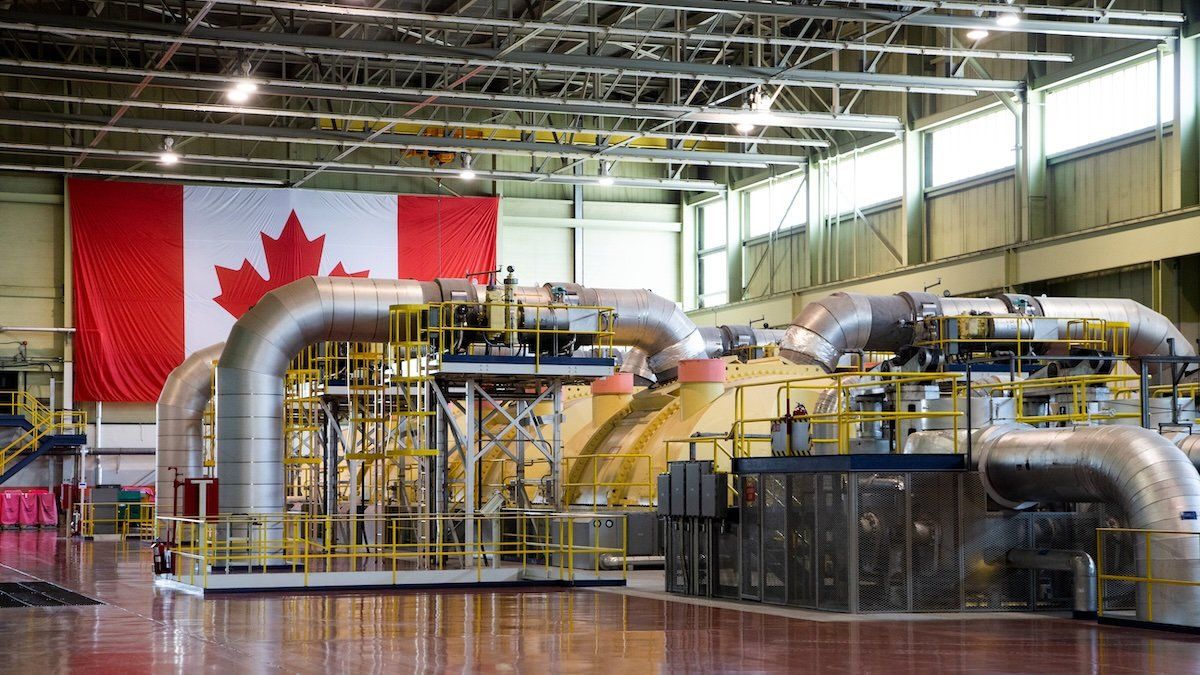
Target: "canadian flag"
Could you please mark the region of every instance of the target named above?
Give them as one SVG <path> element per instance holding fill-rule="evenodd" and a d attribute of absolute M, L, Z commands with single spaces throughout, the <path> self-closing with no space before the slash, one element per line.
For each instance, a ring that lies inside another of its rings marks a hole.
<path fill-rule="evenodd" d="M 155 184 L 70 179 L 68 184 L 76 335 L 76 399 L 98 401 L 156 401 L 166 376 L 191 352 L 225 339 L 233 323 L 270 290 L 311 275 L 430 279 L 494 269 L 498 199 Z"/>

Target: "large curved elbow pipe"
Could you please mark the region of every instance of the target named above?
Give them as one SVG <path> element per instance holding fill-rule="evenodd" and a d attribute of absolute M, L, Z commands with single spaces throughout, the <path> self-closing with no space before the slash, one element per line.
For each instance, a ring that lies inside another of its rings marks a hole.
<path fill-rule="evenodd" d="M 1200 579 L 1200 522 L 1194 518 L 1200 511 L 1200 476 L 1184 452 L 1154 430 L 1119 425 L 1038 430 L 1022 425 L 999 425 L 978 431 L 974 440 L 980 476 L 989 496 L 1000 503 L 1015 509 L 1038 502 L 1096 502 L 1114 505 L 1123 511 L 1131 528 L 1186 533 L 1178 535 L 1162 534 L 1152 536 L 1149 547 L 1150 561 L 1146 559 L 1147 548 L 1139 535 L 1137 554 L 1138 576 L 1193 581 Z M 1137 617 L 1148 620 L 1151 592 L 1154 622 L 1200 626 L 1200 588 L 1158 583 L 1151 589 L 1139 587 Z"/>
<path fill-rule="evenodd" d="M 1090 617 L 1094 618 L 1097 611 L 1097 574 L 1094 560 L 1091 555 L 1083 551 L 1055 549 L 1010 549 L 1006 555 L 1006 561 L 1010 566 L 1022 569 L 1065 571 L 1072 573 L 1073 593 L 1073 611 L 1077 618 Z"/>
<path fill-rule="evenodd" d="M 1200 471 L 1200 434 L 1193 434 L 1184 436 L 1175 441 L 1177 446 L 1183 451 L 1193 465 Z"/>
<path fill-rule="evenodd" d="M 625 369 L 642 376 L 652 373 L 659 379 L 672 377 L 681 360 L 709 358 L 709 342 L 691 319 L 675 302 L 645 289 L 617 289 L 591 288 L 571 283 L 546 283 L 542 288 L 562 287 L 577 298 L 580 305 L 612 307 L 615 314 L 613 343 L 619 345 L 633 347 L 635 356 Z"/>
<path fill-rule="evenodd" d="M 359 278 L 308 277 L 268 292 L 234 325 L 218 362 L 216 404 L 217 440 L 221 455 L 219 494 L 222 513 L 276 513 L 284 506 L 283 451 L 284 377 L 290 361 L 307 345 L 323 341 L 386 342 L 389 338 L 389 307 L 398 304 L 418 304 L 440 301 L 442 295 L 436 284 L 429 282 Z"/>
<path fill-rule="evenodd" d="M 974 312 L 996 314 L 1019 312 L 1062 319 L 1057 331 L 1059 339 L 1078 338 L 1078 326 L 1069 320 L 1088 318 L 1129 324 L 1128 348 L 1130 357 L 1170 354 L 1172 340 L 1176 355 L 1191 356 L 1196 354 L 1192 346 L 1166 317 L 1134 301 L 1125 299 L 1052 298 L 1018 295 L 1007 295 L 995 298 L 972 298 L 940 297 L 927 293 L 903 293 L 887 296 L 839 292 L 809 304 L 795 317 L 781 344 L 781 355 L 795 362 L 816 365 L 831 373 L 845 353 L 867 351 L 894 351 L 915 342 L 914 328 L 924 317 L 937 315 L 952 316 Z"/>
<path fill-rule="evenodd" d="M 805 306 L 786 331 L 780 346 L 781 355 L 792 362 L 818 366 L 831 373 L 845 353 L 870 350 L 895 351 L 913 341 L 913 324 L 919 310 L 903 295 L 882 296 L 839 292 Z"/>
<path fill-rule="evenodd" d="M 419 281 L 348 278 L 308 277 L 269 292 L 236 323 L 221 354 L 217 374 L 216 420 L 218 445 L 221 452 L 220 506 L 223 513 L 276 513 L 283 505 L 282 427 L 285 372 L 291 360 L 304 346 L 321 341 L 385 342 L 389 337 L 389 312 L 391 305 L 455 301 L 476 302 L 482 300 L 482 290 L 462 280 Z M 647 354 L 646 366 L 658 376 L 669 375 L 682 359 L 707 357 L 706 341 L 694 324 L 674 302 L 645 290 L 592 289 L 572 284 L 555 284 L 571 289 L 581 304 L 615 308 L 614 343 L 635 348 Z M 514 290 L 521 302 L 548 302 L 549 285 L 542 287 L 520 287 Z"/>
<path fill-rule="evenodd" d="M 174 478 L 200 477 L 203 467 L 203 418 L 205 409 L 212 396 L 213 364 L 220 355 L 225 343 L 216 343 L 195 352 L 169 374 L 156 405 L 157 438 L 156 451 L 156 486 L 155 497 L 156 511 L 161 515 L 176 515 Z"/>

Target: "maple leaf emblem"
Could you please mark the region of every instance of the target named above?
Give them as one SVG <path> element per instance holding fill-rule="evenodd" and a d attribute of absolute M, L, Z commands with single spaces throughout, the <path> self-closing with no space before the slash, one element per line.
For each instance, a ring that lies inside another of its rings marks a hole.
<path fill-rule="evenodd" d="M 294 210 L 292 210 L 278 238 L 271 238 L 265 233 L 260 233 L 269 275 L 265 280 L 246 258 L 237 270 L 218 265 L 214 266 L 222 293 L 213 300 L 237 319 L 247 311 L 267 292 L 302 278 L 319 275 L 324 246 L 325 235 L 309 240 Z M 369 274 L 369 270 L 350 273 L 344 269 L 343 262 L 338 262 L 327 276 L 366 278 Z"/>

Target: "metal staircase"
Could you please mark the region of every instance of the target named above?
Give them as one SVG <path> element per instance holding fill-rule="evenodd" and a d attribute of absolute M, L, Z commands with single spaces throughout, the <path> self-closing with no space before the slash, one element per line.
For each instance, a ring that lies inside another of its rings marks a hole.
<path fill-rule="evenodd" d="M 86 444 L 86 414 L 81 411 L 53 411 L 26 391 L 12 392 L 0 392 L 0 428 L 11 430 L 9 439 L 0 446 L 0 484 L 4 483 L 35 460 L 54 448 L 77 447 Z"/>

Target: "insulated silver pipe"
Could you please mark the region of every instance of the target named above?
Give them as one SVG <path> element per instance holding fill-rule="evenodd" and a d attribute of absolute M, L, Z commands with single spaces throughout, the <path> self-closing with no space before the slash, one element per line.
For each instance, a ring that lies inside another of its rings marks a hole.
<path fill-rule="evenodd" d="M 1183 436 L 1175 440 L 1175 444 L 1181 449 L 1196 468 L 1200 472 L 1200 434 L 1190 434 L 1192 435 Z"/>
<path fill-rule="evenodd" d="M 321 341 L 385 342 L 389 337 L 389 310 L 392 305 L 452 301 L 477 302 L 482 300 L 482 289 L 462 280 L 444 279 L 434 282 L 349 278 L 308 277 L 269 292 L 234 325 L 221 356 L 217 372 L 216 422 L 218 447 L 221 453 L 220 507 L 223 513 L 273 513 L 283 508 L 283 448 L 282 427 L 285 372 L 291 360 L 304 346 Z M 593 289 L 571 284 L 548 284 L 542 287 L 518 287 L 513 295 L 524 303 L 548 303 L 551 286 L 564 286 L 582 304 L 615 308 L 614 342 L 649 354 L 646 364 L 655 375 L 668 375 L 683 358 L 707 358 L 706 342 L 697 328 L 675 303 L 645 290 Z"/>
<path fill-rule="evenodd" d="M 221 458 L 219 492 L 221 513 L 278 513 L 284 506 L 283 453 L 284 376 L 290 362 L 305 346 L 322 341 L 386 342 L 389 337 L 389 307 L 398 304 L 418 304 L 440 301 L 442 292 L 433 282 L 355 278 L 307 277 L 268 292 L 234 324 L 217 367 L 216 436 Z"/>
<path fill-rule="evenodd" d="M 1009 508 L 1023 508 L 1037 502 L 1099 502 L 1118 506 L 1124 513 L 1131 528 L 1186 533 L 1178 535 L 1153 535 L 1149 548 L 1150 561 L 1146 560 L 1147 548 L 1141 541 L 1136 547 L 1137 572 L 1141 577 L 1151 573 L 1157 579 L 1200 580 L 1200 521 L 1194 518 L 1200 511 L 1200 476 L 1184 452 L 1155 431 L 1133 426 L 1107 426 L 1043 429 L 1013 424 L 988 427 L 976 433 L 974 443 L 979 473 L 989 496 Z M 1154 622 L 1200 626 L 1200 588 L 1157 583 L 1152 589 L 1138 587 L 1138 618 L 1149 619 L 1149 605 L 1152 595 Z"/>
<path fill-rule="evenodd" d="M 559 286 L 575 297 L 581 305 L 612 307 L 616 316 L 614 328 L 614 343 L 635 348 L 646 354 L 644 370 L 635 373 L 644 376 L 647 370 L 657 376 L 672 375 L 682 359 L 709 358 L 708 341 L 694 323 L 675 302 L 644 289 L 605 289 L 584 287 L 574 283 L 561 282 L 544 284 L 541 288 L 546 298 L 541 302 L 549 302 L 549 289 Z M 641 363 L 640 357 L 636 357 L 629 362 Z"/>
<path fill-rule="evenodd" d="M 176 477 L 189 478 L 200 477 L 203 463 L 203 417 L 205 409 L 212 396 L 213 376 L 213 364 L 220 355 L 225 343 L 221 342 L 197 350 L 168 375 L 156 406 L 157 439 L 155 504 L 158 515 L 175 515 L 176 511 L 174 481 Z"/>
<path fill-rule="evenodd" d="M 1023 569 L 1065 571 L 1072 572 L 1073 596 L 1073 611 L 1076 615 L 1090 616 L 1094 617 L 1097 611 L 1097 576 L 1095 562 L 1091 555 L 1083 551 L 1055 549 L 1010 549 L 1005 558 L 1010 566 Z"/>
<path fill-rule="evenodd" d="M 809 304 L 795 317 L 781 344 L 781 355 L 795 362 L 817 365 L 831 373 L 844 353 L 866 351 L 893 351 L 913 343 L 915 326 L 926 316 L 978 313 L 1007 314 L 1016 312 L 1060 318 L 1056 338 L 1078 337 L 1078 325 L 1071 325 L 1069 319 L 1093 318 L 1129 324 L 1129 352 L 1131 357 L 1169 354 L 1168 339 L 1174 339 L 1176 355 L 1191 356 L 1195 354 L 1193 347 L 1166 317 L 1132 300 L 1118 299 L 1056 298 L 1009 295 L 992 298 L 939 297 L 928 293 L 907 292 L 889 296 L 839 292 Z"/>

